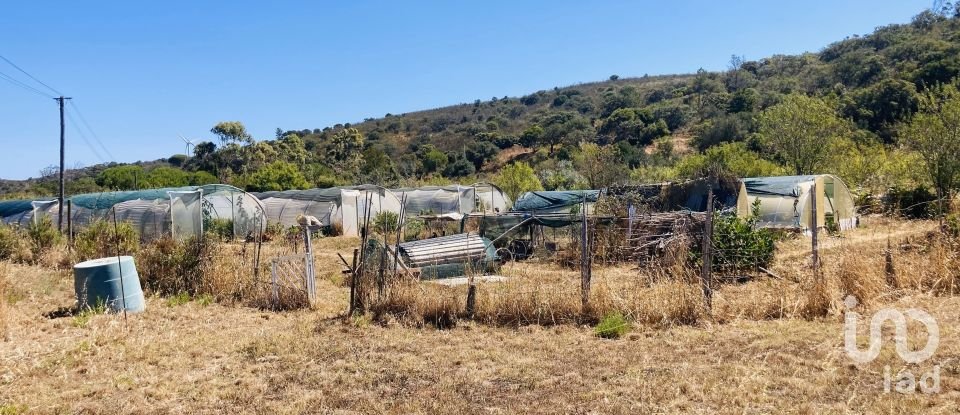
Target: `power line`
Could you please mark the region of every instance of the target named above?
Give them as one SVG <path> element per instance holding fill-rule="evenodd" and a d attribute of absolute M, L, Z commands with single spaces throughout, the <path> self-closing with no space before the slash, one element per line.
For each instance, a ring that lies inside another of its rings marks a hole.
<path fill-rule="evenodd" d="M 0 58 L 33 80 L 47 88 L 51 91 L 58 95 L 63 95 L 62 93 L 51 87 L 30 74 L 5 57 L 0 54 Z"/>
<path fill-rule="evenodd" d="M 0 79 L 4 79 L 14 85 L 26 90 L 51 99 L 55 98 L 54 96 L 41 91 L 26 84 L 0 71 Z"/>
<path fill-rule="evenodd" d="M 69 104 L 72 108 L 74 112 L 76 112 L 78 117 L 82 123 L 91 134 L 93 138 L 107 156 L 112 160 L 109 161 L 116 161 L 116 159 L 109 150 L 103 143 L 99 138 L 99 137 L 89 124 L 86 119 L 80 111 L 77 105 L 76 105 L 72 99 Z"/>
<path fill-rule="evenodd" d="M 78 134 L 86 144 L 89 149 L 93 152 L 95 156 L 103 162 L 108 162 L 104 158 L 91 143 L 88 138 L 78 126 L 77 128 L 77 122 L 68 111 L 66 114 L 71 121 L 71 125 Z"/>

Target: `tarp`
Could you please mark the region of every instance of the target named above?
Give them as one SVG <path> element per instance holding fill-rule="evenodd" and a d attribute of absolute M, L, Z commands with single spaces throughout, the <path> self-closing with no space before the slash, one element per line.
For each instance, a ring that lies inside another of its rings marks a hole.
<path fill-rule="evenodd" d="M 826 174 L 818 175 L 743 178 L 748 203 L 738 209 L 738 215 L 746 217 L 754 214 L 754 203 L 758 203 L 758 225 L 764 227 L 793 228 L 808 231 L 812 222 L 812 200 L 817 204 L 817 214 L 815 220 L 818 227 L 824 227 L 831 221 L 842 230 L 850 229 L 858 226 L 854 199 L 845 184 L 836 176 Z M 816 185 L 816 193 L 810 191 Z"/>
<path fill-rule="evenodd" d="M 817 176 L 813 175 L 800 175 L 798 176 L 760 177 L 746 178 L 742 179 L 747 192 L 752 195 L 773 195 L 780 196 L 799 197 L 801 193 L 800 188 L 801 183 L 813 182 Z"/>
<path fill-rule="evenodd" d="M 576 190 L 572 191 L 539 191 L 527 192 L 521 195 L 514 203 L 512 211 L 524 212 L 553 211 L 578 205 L 586 201 L 586 203 L 596 203 L 600 194 L 600 190 Z"/>
<path fill-rule="evenodd" d="M 0 218 L 13 216 L 33 210 L 32 200 L 6 200 L 4 201 L 0 201 Z"/>

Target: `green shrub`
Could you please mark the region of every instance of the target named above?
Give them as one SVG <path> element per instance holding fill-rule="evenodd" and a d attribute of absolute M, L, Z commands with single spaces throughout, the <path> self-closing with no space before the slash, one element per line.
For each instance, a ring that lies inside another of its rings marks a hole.
<path fill-rule="evenodd" d="M 234 238 L 233 221 L 228 219 L 208 219 L 210 220 L 205 220 L 203 225 L 205 233 L 216 236 L 222 240 L 230 240 Z"/>
<path fill-rule="evenodd" d="M 714 254 L 714 269 L 724 269 L 731 270 L 769 266 L 773 259 L 775 250 L 775 235 L 766 229 L 755 227 L 758 215 L 753 215 L 746 219 L 730 214 L 717 214 L 714 219 L 714 226 L 712 238 Z"/>
<path fill-rule="evenodd" d="M 219 247 L 218 240 L 214 238 L 208 238 L 202 242 L 194 238 L 183 241 L 178 241 L 170 237 L 164 237 L 150 242 L 141 249 L 137 257 L 138 270 L 144 290 L 154 294 L 175 296 L 184 294 L 189 297 L 195 296 L 203 291 L 203 285 L 209 270 L 208 265 L 213 254 Z"/>
<path fill-rule="evenodd" d="M 136 231 L 130 223 L 126 222 L 117 223 L 116 228 L 112 222 L 105 220 L 98 220 L 83 229 L 75 236 L 74 245 L 77 256 L 80 261 L 119 255 L 133 255 L 139 250 L 139 237 Z"/>
<path fill-rule="evenodd" d="M 59 232 L 52 224 L 52 219 L 48 216 L 40 216 L 37 220 L 31 221 L 27 229 L 27 235 L 30 241 L 33 254 L 36 257 L 50 249 L 62 241 L 62 237 Z"/>
<path fill-rule="evenodd" d="M 373 222 L 373 231 L 380 234 L 389 234 L 394 233 L 397 231 L 399 223 L 399 215 L 396 213 L 388 211 L 381 211 L 375 215 Z"/>
<path fill-rule="evenodd" d="M 0 260 L 9 260 L 15 262 L 27 263 L 31 262 L 33 255 L 29 242 L 24 235 L 15 228 L 7 226 L 0 225 Z"/>
<path fill-rule="evenodd" d="M 594 330 L 596 336 L 609 339 L 616 339 L 621 337 L 629 331 L 631 327 L 631 323 L 619 312 L 614 312 L 603 317 L 603 318 L 596 326 Z"/>

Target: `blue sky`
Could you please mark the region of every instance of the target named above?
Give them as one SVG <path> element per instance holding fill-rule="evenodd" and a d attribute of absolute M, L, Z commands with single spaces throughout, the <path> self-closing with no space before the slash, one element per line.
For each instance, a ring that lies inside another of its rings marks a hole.
<path fill-rule="evenodd" d="M 878 26 L 905 22 L 931 4 L 928 0 L 821 1 L 785 2 L 757 1 L 586 2 L 578 1 L 516 1 L 401 2 L 183 1 L 89 1 L 7 2 L 0 13 L 0 54 L 50 86 L 74 98 L 77 109 L 109 151 L 96 155 L 72 126 L 67 126 L 67 166 L 92 165 L 104 160 L 123 162 L 155 159 L 184 152 L 180 132 L 192 139 L 212 139 L 209 129 L 220 120 L 241 120 L 258 139 L 271 139 L 275 129 L 321 128 L 335 124 L 501 96 L 518 96 L 556 86 L 606 79 L 611 73 L 624 77 L 724 69 L 733 53 L 751 59 L 816 50 L 850 35 L 868 33 Z M 59 126 L 56 102 L 0 80 L 0 170 L 0 178 L 15 179 L 37 176 L 40 169 L 57 163 Z M 43 89 L 12 67 L 0 61 L 0 72 Z M 99 149 L 91 133 L 86 138 Z"/>

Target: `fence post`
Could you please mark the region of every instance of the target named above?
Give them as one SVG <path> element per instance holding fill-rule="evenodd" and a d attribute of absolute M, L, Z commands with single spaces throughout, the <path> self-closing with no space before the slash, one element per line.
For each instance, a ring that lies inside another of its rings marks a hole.
<path fill-rule="evenodd" d="M 351 271 L 350 296 L 350 300 L 348 314 L 350 317 L 354 314 L 356 307 L 356 287 L 358 279 L 357 276 L 357 268 L 358 252 L 359 250 L 355 248 L 353 252 Z"/>
<path fill-rule="evenodd" d="M 811 213 L 810 226 L 811 230 L 812 268 L 815 280 L 818 278 L 819 259 L 818 252 L 818 222 L 817 191 L 816 182 L 810 187 L 811 203 Z"/>
<path fill-rule="evenodd" d="M 314 304 L 316 296 L 315 289 L 315 282 L 314 259 L 312 247 L 312 238 L 310 226 L 303 226 L 305 249 L 304 257 L 306 268 L 305 284 L 306 286 L 308 300 L 311 306 Z"/>
<path fill-rule="evenodd" d="M 68 245 L 68 247 L 72 250 L 74 238 L 72 222 L 72 200 L 66 200 L 67 220 Z"/>
<path fill-rule="evenodd" d="M 712 243 L 713 223 L 714 209 L 712 180 L 708 188 L 707 203 L 707 207 L 705 219 L 702 246 L 702 258 L 701 283 L 705 302 L 708 312 L 712 309 Z"/>
<path fill-rule="evenodd" d="M 581 293 L 582 311 L 586 312 L 589 304 L 591 277 L 591 256 L 589 244 L 589 233 L 588 229 L 586 196 L 584 194 L 581 206 Z"/>
<path fill-rule="evenodd" d="M 886 281 L 887 285 L 893 288 L 899 288 L 899 284 L 896 277 L 892 253 L 891 241 L 888 235 L 887 246 L 885 253 L 885 273 Z"/>
<path fill-rule="evenodd" d="M 274 303 L 275 308 L 279 302 L 279 293 L 277 281 L 277 261 L 278 260 L 274 259 L 271 266 L 272 282 L 272 295 Z"/>
<path fill-rule="evenodd" d="M 472 275 L 469 278 L 469 282 L 466 303 L 466 313 L 469 319 L 473 319 L 475 315 L 476 305 L 476 286 L 475 281 Z"/>

